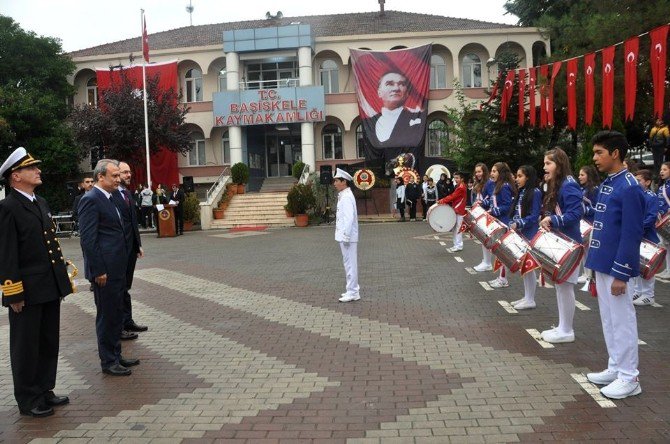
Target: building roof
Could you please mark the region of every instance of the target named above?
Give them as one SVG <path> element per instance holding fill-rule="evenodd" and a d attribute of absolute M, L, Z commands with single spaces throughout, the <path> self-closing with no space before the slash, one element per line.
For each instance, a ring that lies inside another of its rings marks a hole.
<path fill-rule="evenodd" d="M 412 32 L 493 29 L 516 27 L 512 25 L 441 16 L 395 11 L 385 11 L 383 15 L 378 11 L 373 12 L 289 17 L 222 23 L 186 27 L 150 34 L 149 39 L 150 48 L 154 50 L 213 45 L 223 45 L 223 32 L 227 30 L 258 28 L 274 26 L 285 26 L 297 22 L 311 25 L 314 37 L 358 35 L 363 34 L 379 34 L 403 32 Z M 71 57 L 80 57 L 141 51 L 141 37 L 136 37 L 69 53 Z"/>

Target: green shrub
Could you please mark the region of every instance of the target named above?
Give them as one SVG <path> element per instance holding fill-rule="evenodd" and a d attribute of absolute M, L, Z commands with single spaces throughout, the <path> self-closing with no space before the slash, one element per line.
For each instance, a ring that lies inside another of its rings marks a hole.
<path fill-rule="evenodd" d="M 246 164 L 241 162 L 234 164 L 231 168 L 231 178 L 233 183 L 238 184 L 245 184 L 248 182 L 250 173 L 249 168 Z"/>
<path fill-rule="evenodd" d="M 299 180 L 302 174 L 305 165 L 302 161 L 298 161 L 293 165 L 292 170 L 292 176 L 297 180 Z"/>
<path fill-rule="evenodd" d="M 310 186 L 302 184 L 297 184 L 292 187 L 287 196 L 287 204 L 285 208 L 291 213 L 295 215 L 302 214 L 306 214 L 308 210 L 312 209 L 315 205 L 316 201 L 313 190 Z"/>
<path fill-rule="evenodd" d="M 189 221 L 195 223 L 200 223 L 200 203 L 195 192 L 191 193 L 187 193 L 184 200 L 183 207 L 183 215 L 184 221 Z"/>

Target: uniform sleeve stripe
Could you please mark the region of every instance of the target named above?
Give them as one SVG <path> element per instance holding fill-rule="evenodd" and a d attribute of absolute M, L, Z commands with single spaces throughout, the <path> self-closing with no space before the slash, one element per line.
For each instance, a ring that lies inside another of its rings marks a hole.
<path fill-rule="evenodd" d="M 22 281 L 15 283 L 8 280 L 2 287 L 2 291 L 5 296 L 11 296 L 23 293 L 24 290 Z"/>

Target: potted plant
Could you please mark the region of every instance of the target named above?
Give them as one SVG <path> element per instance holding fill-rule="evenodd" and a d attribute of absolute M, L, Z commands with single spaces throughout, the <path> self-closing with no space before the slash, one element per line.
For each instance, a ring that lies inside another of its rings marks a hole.
<path fill-rule="evenodd" d="M 294 217 L 294 214 L 289 210 L 289 206 L 287 203 L 285 206 L 284 204 L 285 214 L 286 212 L 286 217 Z"/>
<path fill-rule="evenodd" d="M 191 193 L 187 193 L 184 199 L 183 208 L 184 227 L 184 231 L 191 231 L 193 227 L 194 223 L 200 223 L 200 203 L 195 192 Z"/>
<path fill-rule="evenodd" d="M 249 168 L 247 165 L 241 162 L 238 162 L 231 167 L 231 178 L 233 183 L 237 185 L 237 194 L 243 194 L 245 190 L 245 184 L 248 182 L 250 173 Z"/>
<path fill-rule="evenodd" d="M 236 194 L 237 190 L 237 184 L 235 184 L 231 182 L 231 183 L 226 184 L 226 194 L 228 194 L 231 196 Z"/>
<path fill-rule="evenodd" d="M 303 184 L 297 184 L 292 187 L 287 196 L 287 203 L 285 209 L 293 214 L 295 218 L 295 225 L 299 227 L 304 227 L 308 225 L 308 218 L 307 211 L 314 207 L 316 203 L 316 200 L 312 189 L 310 186 Z"/>
<path fill-rule="evenodd" d="M 302 174 L 305 165 L 302 161 L 298 161 L 293 165 L 292 170 L 292 176 L 297 180 L 299 180 Z"/>

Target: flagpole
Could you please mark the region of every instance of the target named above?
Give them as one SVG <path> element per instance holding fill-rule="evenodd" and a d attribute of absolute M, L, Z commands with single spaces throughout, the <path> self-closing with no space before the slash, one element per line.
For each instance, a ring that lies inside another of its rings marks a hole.
<path fill-rule="evenodd" d="M 147 180 L 148 188 L 151 189 L 152 182 L 151 181 L 150 154 L 149 141 L 148 118 L 147 100 L 146 81 L 146 60 L 143 54 L 142 74 L 143 72 L 143 94 L 144 114 L 145 136 L 145 145 L 146 167 Z M 144 18 L 144 10 L 141 8 L 141 31 L 143 46 L 144 50 L 144 35 L 145 31 Z"/>

